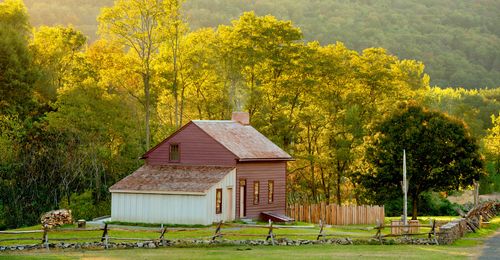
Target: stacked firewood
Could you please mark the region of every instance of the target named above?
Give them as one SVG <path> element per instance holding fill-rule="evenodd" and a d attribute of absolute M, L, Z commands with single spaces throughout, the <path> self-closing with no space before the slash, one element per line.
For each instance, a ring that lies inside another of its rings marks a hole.
<path fill-rule="evenodd" d="M 50 229 L 65 224 L 69 224 L 73 223 L 72 215 L 71 214 L 71 210 L 61 209 L 59 210 L 54 210 L 46 213 L 42 215 L 41 220 L 42 227 Z"/>

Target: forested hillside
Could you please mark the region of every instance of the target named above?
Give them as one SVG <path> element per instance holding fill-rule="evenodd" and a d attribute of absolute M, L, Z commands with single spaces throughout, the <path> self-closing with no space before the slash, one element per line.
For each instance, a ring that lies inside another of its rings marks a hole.
<path fill-rule="evenodd" d="M 343 0 L 317 0 L 313 1 L 281 0 L 268 1 L 264 0 L 187 0 L 184 5 L 190 27 L 194 29 L 207 26 L 215 27 L 221 24 L 229 24 L 231 19 L 235 19 L 245 11 L 253 10 L 259 15 L 271 14 L 281 19 L 292 20 L 296 26 L 300 27 L 306 41 L 318 40 L 322 45 L 340 41 L 350 48 L 359 51 L 369 47 L 382 47 L 401 58 L 421 60 L 426 64 L 426 71 L 431 77 L 431 85 L 472 88 L 500 86 L 500 18 L 500 1 L 492 0 L 463 1 L 447 0 L 382 0 L 378 1 L 360 0 L 347 1 Z M 100 7 L 113 5 L 113 0 L 25 0 L 34 25 L 51 25 L 59 23 L 65 24 L 70 23 L 76 26 L 92 39 L 96 38 L 97 23 L 96 19 Z"/>
<path fill-rule="evenodd" d="M 390 199 L 400 197 L 401 143 L 381 142 L 388 125 L 411 131 L 402 135 L 416 146 L 426 147 L 417 154 L 408 148 L 409 179 L 424 160 L 432 160 L 426 173 L 434 178 L 409 196 L 427 208 L 441 207 L 443 198 L 435 192 L 466 188 L 480 178 L 482 192 L 500 191 L 500 88 L 474 89 L 432 87 L 421 60 L 400 58 L 383 48 L 354 49 L 340 42 L 329 44 L 305 40 L 304 34 L 311 38 L 317 28 L 298 27 L 296 23 L 270 15 L 259 15 L 254 12 L 244 12 L 227 24 L 217 25 L 203 18 L 201 3 L 187 2 L 192 5 L 184 10 L 177 0 L 118 0 L 113 6 L 97 10 L 97 2 L 69 1 L 55 2 L 45 8 L 54 18 L 71 19 L 91 27 L 96 25 L 78 15 L 98 17 L 99 35 L 90 42 L 77 26 L 32 26 L 27 22 L 45 18 L 41 14 L 30 16 L 22 0 L 6 0 L 0 3 L 0 229 L 37 223 L 41 213 L 55 208 L 71 208 L 77 220 L 110 214 L 109 187 L 138 168 L 144 162 L 139 159 L 143 153 L 193 119 L 217 120 L 230 118 L 233 111 L 248 111 L 252 126 L 297 159 L 288 164 L 287 197 L 289 203 L 385 203 L 387 212 L 400 216 L 400 201 Z M 248 4 L 261 13 L 265 2 L 242 2 L 232 10 L 220 0 L 211 12 L 214 23 L 225 20 Z M 374 187 L 378 191 L 378 172 L 385 172 L 384 167 L 392 170 L 392 179 L 382 179 L 388 199 L 371 196 Z M 344 10 L 363 10 L 369 4 L 357 3 Z M 193 18 L 215 27 L 199 29 Z M 378 151 L 386 151 L 392 159 L 380 158 Z M 410 32 L 407 38 L 418 37 L 423 33 Z M 384 32 L 376 32 L 372 37 L 382 37 Z M 484 43 L 481 39 L 475 39 L 477 47 Z M 30 1 L 31 8 L 42 3 Z M 69 3 L 79 8 L 65 9 Z M 314 10 L 295 6 L 294 10 Z M 483 30 L 494 30 L 484 23 Z M 310 1 L 311 6 L 324 2 Z M 308 13 L 311 21 L 318 17 Z M 413 111 L 411 118 L 403 115 Z"/>

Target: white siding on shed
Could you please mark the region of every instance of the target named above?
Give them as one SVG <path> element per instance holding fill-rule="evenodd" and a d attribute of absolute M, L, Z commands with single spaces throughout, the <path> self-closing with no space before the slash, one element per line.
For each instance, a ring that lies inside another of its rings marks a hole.
<path fill-rule="evenodd" d="M 123 193 L 112 193 L 112 221 L 151 223 L 180 224 L 205 224 L 204 212 L 206 212 L 206 196 L 184 195 L 143 194 Z"/>
<path fill-rule="evenodd" d="M 234 220 L 236 205 L 235 189 L 236 185 L 236 170 L 232 170 L 229 174 L 225 176 L 223 180 L 210 188 L 210 189 L 207 193 L 207 207 L 206 216 L 212 216 L 210 223 L 224 221 L 230 221 Z M 222 188 L 222 214 L 216 214 L 216 189 Z M 228 188 L 232 188 L 232 214 L 229 214 L 228 209 L 228 203 L 230 200 L 228 197 L 227 193 Z"/>
<path fill-rule="evenodd" d="M 234 169 L 221 180 L 221 181 L 210 188 L 205 195 L 173 194 L 154 194 L 128 193 L 112 192 L 112 203 L 111 216 L 113 221 L 152 223 L 175 224 L 201 224 L 208 225 L 221 220 L 227 221 L 234 220 L 236 204 L 235 187 L 236 172 Z M 215 193 L 217 188 L 223 188 L 222 214 L 215 214 Z M 228 214 L 228 210 L 227 204 L 229 200 L 227 190 L 228 187 L 232 188 L 232 214 Z"/>

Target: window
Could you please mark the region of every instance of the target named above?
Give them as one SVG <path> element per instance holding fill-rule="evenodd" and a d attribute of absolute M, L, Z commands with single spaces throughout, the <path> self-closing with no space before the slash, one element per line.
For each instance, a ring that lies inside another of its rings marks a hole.
<path fill-rule="evenodd" d="M 222 189 L 216 189 L 216 214 L 221 214 L 222 212 Z"/>
<path fill-rule="evenodd" d="M 268 180 L 268 202 L 269 204 L 273 203 L 274 199 L 274 181 L 272 180 Z"/>
<path fill-rule="evenodd" d="M 255 205 L 259 204 L 259 194 L 260 190 L 259 190 L 260 188 L 259 181 L 254 181 L 254 193 L 253 202 Z"/>
<path fill-rule="evenodd" d="M 173 162 L 177 162 L 180 161 L 179 144 L 170 144 L 169 159 L 169 160 Z"/>

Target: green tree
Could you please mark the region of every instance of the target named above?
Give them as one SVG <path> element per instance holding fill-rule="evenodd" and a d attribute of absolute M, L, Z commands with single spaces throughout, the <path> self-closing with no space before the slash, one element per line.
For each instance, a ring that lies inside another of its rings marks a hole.
<path fill-rule="evenodd" d="M 137 73 L 141 75 L 143 83 L 144 95 L 145 125 L 145 148 L 149 150 L 151 135 L 150 131 L 151 103 L 151 93 L 152 69 L 153 63 L 158 55 L 159 46 L 164 42 L 169 39 L 169 32 L 173 22 L 174 32 L 179 33 L 174 28 L 178 28 L 175 21 L 170 18 L 178 16 L 179 1 L 175 0 L 158 1 L 154 0 L 116 0 L 114 7 L 103 8 L 99 18 L 99 30 L 101 34 L 110 36 L 119 41 L 130 48 L 137 58 Z"/>
<path fill-rule="evenodd" d="M 238 110 L 246 109 L 252 117 L 266 101 L 262 98 L 267 95 L 264 85 L 273 86 L 279 89 L 282 73 L 299 57 L 293 51 L 300 51 L 294 43 L 303 38 L 300 29 L 293 26 L 291 22 L 279 20 L 272 16 L 258 16 L 251 12 L 244 12 L 238 20 L 233 21 L 232 26 L 219 26 L 217 31 L 220 36 L 222 57 L 227 66 L 227 76 L 231 100 L 234 108 Z M 238 95 L 240 91 L 244 95 Z"/>
<path fill-rule="evenodd" d="M 406 149 L 407 159 L 407 176 L 409 184 L 408 193 L 412 201 L 412 215 L 415 220 L 419 212 L 417 208 L 420 195 L 426 191 L 448 191 L 466 187 L 472 184 L 473 180 L 478 180 L 483 172 L 483 163 L 476 141 L 462 122 L 447 116 L 439 112 L 428 111 L 420 107 L 411 105 L 406 109 L 395 114 L 380 124 L 377 129 L 379 131 L 372 146 L 367 149 L 366 157 L 373 167 L 371 171 L 361 176 L 361 182 L 366 190 L 365 196 L 378 203 L 382 203 L 399 196 L 403 193 L 400 184 L 402 180 L 402 151 Z"/>
<path fill-rule="evenodd" d="M 64 27 L 60 26 L 52 27 L 42 26 L 34 30 L 33 38 L 30 43 L 30 48 L 34 58 L 34 64 L 42 71 L 41 76 L 36 85 L 36 90 L 41 103 L 55 102 L 57 94 L 57 89 L 64 86 L 68 81 L 67 77 L 71 72 L 78 57 L 78 53 L 82 51 L 87 39 L 83 34 L 72 27 Z"/>
<path fill-rule="evenodd" d="M 492 118 L 493 125 L 488 131 L 488 135 L 484 138 L 484 142 L 486 150 L 486 157 L 490 165 L 492 170 L 489 171 L 488 180 L 491 180 L 492 187 L 484 187 L 484 190 L 491 191 L 500 191 L 500 181 L 499 183 L 500 175 L 500 114 L 496 116 L 492 115 L 491 120 Z"/>
<path fill-rule="evenodd" d="M 468 90 L 461 88 L 445 88 L 433 87 L 420 93 L 419 94 L 419 98 L 425 106 L 464 120 L 467 125 L 474 136 L 479 139 L 485 137 L 487 133 L 487 129 L 492 127 L 491 115 L 492 116 L 500 110 L 500 100 L 495 94 L 495 92 L 499 93 L 498 89 L 480 89 Z"/>
<path fill-rule="evenodd" d="M 33 85 L 37 74 L 33 68 L 31 56 L 27 47 L 27 38 L 29 34 L 29 28 L 27 12 L 21 1 L 13 0 L 8 0 L 0 4 L 0 115 L 9 114 L 19 114 L 23 117 L 27 115 L 32 109 L 34 104 L 33 95 Z"/>
<path fill-rule="evenodd" d="M 228 94 L 224 86 L 219 67 L 217 42 L 218 38 L 213 29 L 208 28 L 195 31 L 181 37 L 179 43 L 179 52 L 177 56 L 177 76 L 174 77 L 174 71 L 172 60 L 172 51 L 161 52 L 161 61 L 156 65 L 155 70 L 164 75 L 156 78 L 159 80 L 159 85 L 169 85 L 173 78 L 176 78 L 176 94 L 172 88 L 163 89 L 157 106 L 158 114 L 163 115 L 159 120 L 162 127 L 156 134 L 157 139 L 160 139 L 177 128 L 177 125 L 183 125 L 185 118 L 192 119 L 216 119 L 225 118 L 230 114 Z"/>

